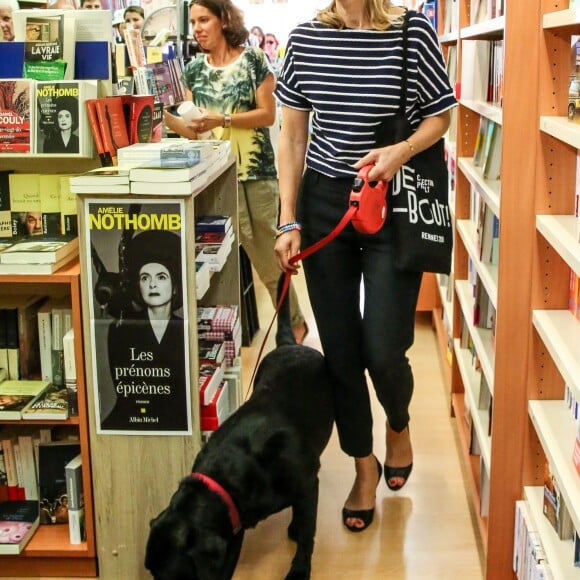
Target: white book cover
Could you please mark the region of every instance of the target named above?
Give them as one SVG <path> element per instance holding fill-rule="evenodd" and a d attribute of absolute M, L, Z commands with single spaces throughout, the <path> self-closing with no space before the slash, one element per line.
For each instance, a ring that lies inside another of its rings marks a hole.
<path fill-rule="evenodd" d="M 489 41 L 479 40 L 464 40 L 461 45 L 462 55 L 461 59 L 462 63 L 461 78 L 461 99 L 465 100 L 486 101 L 488 84 L 489 64 L 490 52 L 489 45 Z"/>
<path fill-rule="evenodd" d="M 38 480 L 36 470 L 36 464 L 34 452 L 33 439 L 31 435 L 18 435 L 18 443 L 22 475 L 22 486 L 24 489 L 26 500 L 38 500 Z"/>

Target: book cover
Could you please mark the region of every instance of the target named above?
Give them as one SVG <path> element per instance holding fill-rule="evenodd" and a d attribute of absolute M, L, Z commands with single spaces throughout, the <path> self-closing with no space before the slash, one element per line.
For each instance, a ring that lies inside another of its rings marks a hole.
<path fill-rule="evenodd" d="M 83 110 L 81 103 L 81 81 L 65 81 L 59 82 L 53 81 L 51 82 L 37 82 L 35 91 L 37 108 L 36 123 L 36 135 L 35 152 L 50 154 L 77 154 L 81 153 L 80 136 L 80 114 Z"/>
<path fill-rule="evenodd" d="M 227 232 L 232 226 L 231 216 L 223 215 L 215 215 L 212 214 L 201 216 L 195 220 L 195 232 Z"/>
<path fill-rule="evenodd" d="M 155 102 L 154 106 L 153 115 L 152 129 L 151 134 L 151 142 L 156 143 L 161 142 L 163 135 L 163 114 L 164 108 L 163 103 L 159 102 Z"/>
<path fill-rule="evenodd" d="M 59 387 L 51 385 L 26 405 L 22 412 L 22 418 L 26 420 L 66 420 L 68 417 L 68 400 L 66 387 Z"/>
<path fill-rule="evenodd" d="M 214 149 L 211 144 L 183 139 L 175 140 L 171 139 L 155 143 L 138 143 L 130 145 L 119 150 L 118 154 L 120 166 L 132 168 L 163 168 L 168 167 L 187 168 L 207 159 L 214 159 Z"/>
<path fill-rule="evenodd" d="M 60 176 L 60 200 L 61 226 L 61 233 L 66 236 L 78 237 L 77 198 L 76 193 L 72 192 L 70 188 L 70 180 L 69 176 Z"/>
<path fill-rule="evenodd" d="M 174 88 L 171 73 L 167 61 L 163 61 L 156 63 L 149 63 L 145 66 L 151 71 L 153 77 L 156 100 L 164 104 L 165 107 L 174 106 L 178 101 Z"/>
<path fill-rule="evenodd" d="M 56 236 L 61 235 L 61 220 L 60 201 L 61 195 L 60 188 L 61 176 L 57 174 L 39 174 L 40 203 L 42 218 L 42 225 L 43 235 Z"/>
<path fill-rule="evenodd" d="M 2 240 L 2 246 L 0 246 L 0 250 L 1 252 L 5 244 L 9 245 L 10 241 L 6 239 L 12 236 L 10 204 L 9 175 L 12 171 L 4 171 L 0 171 L 0 240 Z"/>
<path fill-rule="evenodd" d="M 99 433 L 129 433 L 166 435 L 192 432 L 189 335 L 186 330 L 187 302 L 183 300 L 187 266 L 185 244 L 185 208 L 182 200 L 141 199 L 138 203 L 121 198 L 108 200 L 89 199 L 84 206 L 83 222 L 87 228 L 84 233 L 90 253 L 86 254 L 86 263 L 93 266 L 86 271 L 89 291 L 90 349 L 101 363 L 93 366 L 93 383 L 96 388 L 97 406 L 96 428 Z M 149 280 L 164 282 L 158 301 L 149 290 Z M 144 383 L 135 380 L 137 376 L 148 377 L 145 391 L 130 386 Z M 163 319 L 161 326 L 149 317 L 154 313 Z M 103 284 L 103 280 L 118 280 L 119 284 Z"/>
<path fill-rule="evenodd" d="M 201 405 L 209 405 L 214 397 L 216 392 L 224 377 L 224 363 L 217 364 L 205 363 L 199 365 L 199 377 L 198 382 L 200 402 Z"/>
<path fill-rule="evenodd" d="M 20 420 L 22 417 L 21 413 L 23 408 L 48 386 L 47 381 L 35 380 L 9 380 L 0 383 L 0 419 L 7 420 Z"/>
<path fill-rule="evenodd" d="M 124 165 L 117 162 L 117 151 L 121 148 L 129 145 L 129 140 L 122 103 L 122 99 L 117 96 L 112 97 L 103 97 L 95 99 L 95 106 L 104 148 L 105 152 L 109 154 L 113 165 Z"/>
<path fill-rule="evenodd" d="M 40 525 L 68 524 L 68 507 L 66 475 L 65 471 L 66 465 L 80 453 L 80 443 L 68 441 L 56 441 L 47 443 L 40 443 L 38 451 L 38 470 L 40 505 Z"/>
<path fill-rule="evenodd" d="M 20 501 L 5 501 L 0 503 L 0 554 L 5 555 L 17 555 L 22 551 L 30 540 L 39 525 L 39 506 L 37 501 L 31 501 L 24 500 Z"/>
<path fill-rule="evenodd" d="M 64 375 L 65 379 L 65 386 L 67 391 L 68 413 L 68 417 L 78 416 L 78 399 L 77 376 L 76 367 L 75 348 L 74 329 L 70 328 L 65 334 L 63 338 Z"/>
<path fill-rule="evenodd" d="M 21 238 L 0 254 L 0 263 L 5 264 L 41 264 L 54 263 L 59 261 L 66 257 L 73 258 L 78 255 L 79 247 L 79 241 L 78 236 L 73 237 L 69 236 L 53 235 L 40 235 L 38 236 Z"/>
<path fill-rule="evenodd" d="M 23 77 L 39 80 L 55 80 L 64 79 L 68 65 L 64 53 L 64 13 L 37 13 L 31 16 L 25 16 L 25 49 L 24 56 Z M 74 64 L 74 55 L 70 62 Z"/>
<path fill-rule="evenodd" d="M 129 115 L 129 141 L 131 144 L 136 143 L 146 143 L 151 141 L 153 126 L 154 104 L 154 95 L 132 95 L 131 99 Z"/>
<path fill-rule="evenodd" d="M 42 223 L 40 193 L 39 174 L 11 173 L 9 179 L 11 214 L 11 227 L 13 236 L 21 236 L 42 235 Z"/>
<path fill-rule="evenodd" d="M 67 314 L 70 310 L 69 306 L 54 305 L 52 312 L 51 322 L 52 328 L 52 364 L 53 384 L 58 387 L 65 387 L 64 370 L 64 361 L 63 338 L 68 329 L 67 322 Z"/>
<path fill-rule="evenodd" d="M 69 540 L 71 544 L 76 545 L 81 544 L 86 538 L 85 517 L 84 506 L 83 508 L 75 509 L 69 508 L 68 512 L 69 520 Z"/>
<path fill-rule="evenodd" d="M 33 81 L 26 79 L 0 80 L 0 153 L 31 153 L 33 149 L 33 122 L 34 98 Z"/>

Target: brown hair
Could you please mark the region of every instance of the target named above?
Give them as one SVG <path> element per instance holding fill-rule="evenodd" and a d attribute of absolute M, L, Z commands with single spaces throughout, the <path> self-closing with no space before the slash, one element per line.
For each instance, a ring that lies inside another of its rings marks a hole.
<path fill-rule="evenodd" d="M 144 17 L 145 19 L 143 7 L 135 5 L 130 5 L 132 6 L 127 7 L 124 12 L 123 15 L 123 19 L 129 13 L 135 13 L 142 17 L 144 20 Z"/>
<path fill-rule="evenodd" d="M 389 0 L 366 0 L 366 10 L 369 21 L 373 29 L 380 30 L 385 30 L 389 28 L 393 25 L 399 25 L 403 23 L 403 18 L 402 14 L 392 13 L 393 3 Z M 337 12 L 336 5 L 336 0 L 332 0 L 329 6 L 317 12 L 316 19 L 321 22 L 331 27 L 339 29 L 345 28 L 345 23 L 340 17 Z"/>
<path fill-rule="evenodd" d="M 191 0 L 189 7 L 196 5 L 204 7 L 220 19 L 223 25 L 223 33 L 228 44 L 232 47 L 240 46 L 248 40 L 249 33 L 244 24 L 243 12 L 233 4 L 231 0 Z"/>

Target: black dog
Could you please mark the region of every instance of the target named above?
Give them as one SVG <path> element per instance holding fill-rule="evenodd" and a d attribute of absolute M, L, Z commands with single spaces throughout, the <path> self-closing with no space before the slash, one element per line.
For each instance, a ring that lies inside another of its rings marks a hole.
<path fill-rule="evenodd" d="M 147 545 L 145 564 L 156 580 L 226 580 L 231 578 L 239 557 L 245 529 L 255 527 L 258 522 L 288 507 L 292 507 L 292 519 L 288 529 L 288 536 L 297 542 L 297 550 L 286 580 L 304 580 L 309 579 L 317 515 L 320 456 L 330 437 L 334 419 L 331 385 L 324 358 L 319 352 L 308 347 L 296 345 L 289 324 L 289 308 L 286 299 L 280 312 L 277 336 L 278 347 L 264 358 L 258 369 L 252 395 L 210 438 L 195 460 L 191 475 L 182 480 L 168 507 L 152 521 Z"/>

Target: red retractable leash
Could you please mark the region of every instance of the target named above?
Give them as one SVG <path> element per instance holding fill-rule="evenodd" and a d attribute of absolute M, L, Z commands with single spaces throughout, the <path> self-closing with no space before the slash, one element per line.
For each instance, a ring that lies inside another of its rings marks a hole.
<path fill-rule="evenodd" d="M 370 164 L 362 167 L 355 178 L 349 198 L 349 206 L 346 212 L 337 225 L 329 234 L 304 250 L 293 256 L 289 259 L 290 265 L 306 258 L 326 245 L 339 235 L 349 222 L 352 222 L 353 227 L 362 234 L 374 234 L 378 232 L 385 222 L 387 211 L 387 203 L 386 198 L 388 183 L 384 181 L 368 181 L 368 173 L 375 165 Z M 292 274 L 286 271 L 278 303 L 273 317 L 267 330 L 260 349 L 246 396 L 250 392 L 261 356 L 271 329 L 287 293 Z"/>

